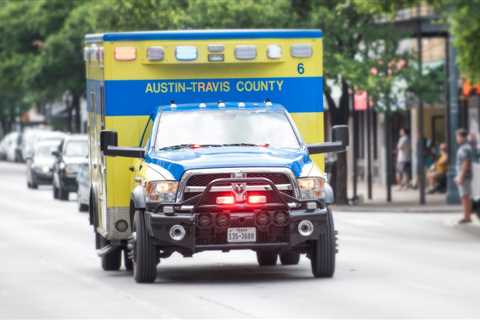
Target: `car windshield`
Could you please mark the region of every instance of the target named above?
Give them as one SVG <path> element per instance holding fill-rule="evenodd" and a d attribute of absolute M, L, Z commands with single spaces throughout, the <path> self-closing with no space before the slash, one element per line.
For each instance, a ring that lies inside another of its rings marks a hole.
<path fill-rule="evenodd" d="M 186 147 L 194 145 L 206 146 L 243 145 L 266 145 L 276 148 L 282 148 L 299 149 L 299 141 L 286 115 L 282 112 L 277 112 L 261 110 L 216 110 L 169 112 L 162 114 L 159 122 L 155 144 L 157 150 L 175 147 Z"/>
<path fill-rule="evenodd" d="M 60 142 L 56 143 L 48 144 L 41 144 L 37 146 L 34 152 L 35 156 L 38 157 L 53 157 L 52 152 L 58 149 L 58 146 Z"/>
<path fill-rule="evenodd" d="M 88 154 L 88 145 L 86 140 L 80 140 L 76 141 L 68 141 L 65 146 L 64 151 L 64 155 L 70 157 L 86 157 Z"/>

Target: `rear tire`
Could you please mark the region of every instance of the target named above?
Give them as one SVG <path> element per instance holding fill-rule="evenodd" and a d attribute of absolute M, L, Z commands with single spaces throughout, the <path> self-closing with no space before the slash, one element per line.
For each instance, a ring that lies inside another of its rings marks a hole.
<path fill-rule="evenodd" d="M 333 218 L 330 209 L 327 214 L 326 231 L 322 234 L 320 236 L 318 240 L 312 242 L 310 257 L 311 261 L 311 267 L 314 277 L 319 278 L 328 278 L 333 277 L 335 270 L 336 242 L 336 236 L 334 228 Z"/>
<path fill-rule="evenodd" d="M 296 265 L 299 263 L 300 259 L 300 253 L 293 251 L 289 251 L 280 254 L 280 260 L 282 265 Z"/>
<path fill-rule="evenodd" d="M 134 278 L 137 283 L 151 283 L 155 281 L 157 274 L 156 265 L 157 267 L 157 258 L 156 249 L 146 228 L 145 221 L 144 212 L 136 209 L 134 220 L 135 232 L 136 236 L 134 244 L 134 255 L 133 268 Z"/>
<path fill-rule="evenodd" d="M 69 192 L 63 189 L 64 188 L 59 188 L 58 191 L 58 195 L 59 199 L 65 201 L 69 200 Z"/>
<path fill-rule="evenodd" d="M 256 252 L 258 264 L 261 266 L 272 266 L 276 265 L 277 259 L 277 252 L 273 251 L 258 251 Z"/>
<path fill-rule="evenodd" d="M 53 198 L 55 199 L 59 199 L 59 191 L 57 187 L 56 187 L 54 183 L 52 190 L 53 190 Z"/>

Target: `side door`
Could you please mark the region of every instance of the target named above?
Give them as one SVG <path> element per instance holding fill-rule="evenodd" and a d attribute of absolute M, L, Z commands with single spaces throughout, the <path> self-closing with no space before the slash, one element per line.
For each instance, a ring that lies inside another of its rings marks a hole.
<path fill-rule="evenodd" d="M 90 163 L 90 175 L 93 189 L 95 194 L 97 213 L 97 220 L 98 226 L 101 230 L 101 233 L 106 233 L 106 205 L 105 170 L 105 158 L 101 152 L 100 147 L 100 133 L 105 127 L 104 98 L 104 87 L 102 83 L 96 88 L 89 91 L 89 102 L 91 105 L 91 110 L 89 128 L 89 143 L 90 155 L 89 159 Z"/>

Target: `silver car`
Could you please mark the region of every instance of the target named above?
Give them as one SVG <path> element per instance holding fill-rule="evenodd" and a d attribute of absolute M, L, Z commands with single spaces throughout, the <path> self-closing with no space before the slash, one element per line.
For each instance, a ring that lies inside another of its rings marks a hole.
<path fill-rule="evenodd" d="M 28 155 L 26 159 L 27 173 L 27 187 L 35 189 L 40 185 L 48 185 L 52 183 L 53 171 L 52 173 L 55 158 L 52 154 L 53 151 L 57 150 L 62 140 L 57 138 L 58 139 L 49 139 L 43 140 L 36 144 L 32 153 Z"/>
<path fill-rule="evenodd" d="M 90 178 L 89 167 L 88 163 L 84 163 L 80 165 L 80 167 L 77 176 L 78 189 L 77 194 L 78 209 L 82 212 L 85 212 L 89 210 L 90 192 Z"/>

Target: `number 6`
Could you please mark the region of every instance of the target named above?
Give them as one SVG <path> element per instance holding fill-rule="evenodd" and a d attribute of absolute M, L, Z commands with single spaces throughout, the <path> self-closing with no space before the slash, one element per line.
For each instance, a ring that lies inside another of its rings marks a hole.
<path fill-rule="evenodd" d="M 297 66 L 297 72 L 300 74 L 304 74 L 304 65 L 303 63 L 299 63 Z"/>

